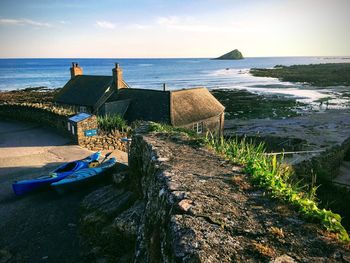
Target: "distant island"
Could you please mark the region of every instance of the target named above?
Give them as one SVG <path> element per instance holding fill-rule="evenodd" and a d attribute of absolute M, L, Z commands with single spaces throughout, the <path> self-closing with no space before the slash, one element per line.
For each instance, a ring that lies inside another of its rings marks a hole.
<path fill-rule="evenodd" d="M 235 60 L 244 59 L 244 58 L 242 54 L 238 49 L 236 49 L 232 50 L 232 51 L 225 54 L 217 58 L 214 59 L 221 60 Z"/>

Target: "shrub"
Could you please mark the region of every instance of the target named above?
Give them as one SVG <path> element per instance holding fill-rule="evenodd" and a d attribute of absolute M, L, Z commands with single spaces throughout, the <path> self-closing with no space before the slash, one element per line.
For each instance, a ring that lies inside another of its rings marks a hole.
<path fill-rule="evenodd" d="M 129 130 L 129 128 L 126 122 L 120 115 L 116 114 L 114 115 L 112 115 L 98 116 L 97 119 L 99 129 L 104 131 L 106 132 L 110 132 L 114 130 L 118 130 L 123 132 Z"/>

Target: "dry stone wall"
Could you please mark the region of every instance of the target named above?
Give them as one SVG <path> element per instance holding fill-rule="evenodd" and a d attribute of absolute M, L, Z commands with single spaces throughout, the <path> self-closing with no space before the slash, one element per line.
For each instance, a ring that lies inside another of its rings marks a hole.
<path fill-rule="evenodd" d="M 263 192 L 253 187 L 249 181 L 249 175 L 243 174 L 240 168 L 218 157 L 206 150 L 193 146 L 191 140 L 180 136 L 158 135 L 140 135 L 134 136 L 131 152 L 130 162 L 133 185 L 138 185 L 145 204 L 145 210 L 140 219 L 135 250 L 135 262 L 253 262 L 262 261 L 285 262 L 313 262 L 350 260 L 348 251 L 335 241 L 323 236 L 317 225 L 307 223 L 290 207 L 265 196 Z"/>
<path fill-rule="evenodd" d="M 90 137 L 86 137 L 82 139 L 79 141 L 79 145 L 93 151 L 102 150 L 120 150 L 126 152 L 126 143 L 122 142 L 121 139 L 128 136 L 128 134 L 123 132 L 115 131 L 109 132 L 111 133 L 100 132 L 98 135 Z"/>
<path fill-rule="evenodd" d="M 19 105 L 0 105 L 0 116 L 7 119 L 14 120 L 39 123 L 40 125 L 49 127 L 54 129 L 58 132 L 64 136 L 71 137 L 73 141 L 76 141 L 76 138 L 72 136 L 71 132 L 67 131 L 67 121 L 68 115 L 63 115 L 57 114 L 48 110 L 35 107 Z M 117 131 L 113 131 L 109 133 L 101 131 L 95 136 L 90 137 L 86 137 L 78 142 L 79 145 L 88 149 L 93 150 L 116 150 L 126 151 L 126 147 L 125 143 L 121 142 L 120 139 L 127 136 L 127 133 Z M 90 127 L 86 127 L 87 130 Z"/>
<path fill-rule="evenodd" d="M 53 128 L 57 131 L 66 136 L 70 136 L 67 130 L 66 125 L 67 119 L 67 115 L 60 115 L 52 112 L 48 110 L 29 106 L 15 105 L 0 105 L 0 116 L 13 120 L 16 120 L 30 122 L 36 122 L 41 124 L 41 125 Z"/>
<path fill-rule="evenodd" d="M 295 212 L 293 208 L 268 197 L 261 191 L 250 184 L 249 175 L 243 173 L 239 167 L 198 146 L 189 138 L 182 135 L 156 134 L 148 134 L 140 129 L 134 135 L 130 151 L 129 170 L 113 174 L 113 183 L 90 194 L 83 202 L 82 230 L 90 261 L 95 262 L 134 262 L 138 263 L 169 262 L 350 262 L 350 251 L 316 225 L 308 223 Z"/>

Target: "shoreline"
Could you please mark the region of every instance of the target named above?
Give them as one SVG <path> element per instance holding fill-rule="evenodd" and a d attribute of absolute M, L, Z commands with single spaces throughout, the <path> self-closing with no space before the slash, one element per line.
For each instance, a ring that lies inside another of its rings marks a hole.
<path fill-rule="evenodd" d="M 253 92 L 248 89 L 214 89 L 209 91 L 225 106 L 225 119 L 243 119 L 247 120 L 252 119 L 263 119 L 267 118 L 272 119 L 288 118 L 306 114 L 336 109 L 341 110 L 345 110 L 350 107 L 329 103 L 335 98 L 327 97 L 308 103 L 300 101 L 298 97 L 290 95 L 274 93 Z M 53 98 L 61 88 L 54 89 L 50 89 L 46 87 L 32 87 L 19 90 L 5 91 L 0 91 L 0 104 L 35 104 L 50 105 L 54 103 Z"/>

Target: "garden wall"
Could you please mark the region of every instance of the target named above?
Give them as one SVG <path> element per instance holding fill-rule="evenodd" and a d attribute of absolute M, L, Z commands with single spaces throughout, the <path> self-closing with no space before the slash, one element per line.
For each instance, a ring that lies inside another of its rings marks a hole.
<path fill-rule="evenodd" d="M 70 136 L 67 130 L 67 121 L 68 115 L 61 115 L 51 112 L 48 110 L 29 106 L 15 105 L 0 105 L 0 116 L 7 119 L 28 122 L 35 122 L 45 126 L 53 128 L 58 132 L 65 136 Z"/>
<path fill-rule="evenodd" d="M 52 112 L 47 109 L 43 109 L 30 106 L 20 105 L 0 105 L 0 116 L 7 119 L 28 122 L 34 122 L 38 123 L 44 127 L 48 127 L 52 128 L 64 136 L 69 137 L 73 139 L 72 135 L 67 129 L 67 120 L 70 115 L 62 115 Z M 125 143 L 121 142 L 120 139 L 127 136 L 127 134 L 122 132 L 117 131 L 113 131 L 108 133 L 101 131 L 97 136 L 87 137 L 79 142 L 79 145 L 88 149 L 96 151 L 99 150 L 113 150 L 117 149 L 122 151 L 126 151 L 126 147 Z"/>
<path fill-rule="evenodd" d="M 99 150 L 120 150 L 125 152 L 127 151 L 126 147 L 126 143 L 122 142 L 121 143 L 121 138 L 127 137 L 127 133 L 123 132 L 116 131 L 112 131 L 108 133 L 102 131 L 96 136 L 89 137 L 85 137 L 85 138 L 80 140 L 79 145 L 90 150 L 96 151 Z"/>

